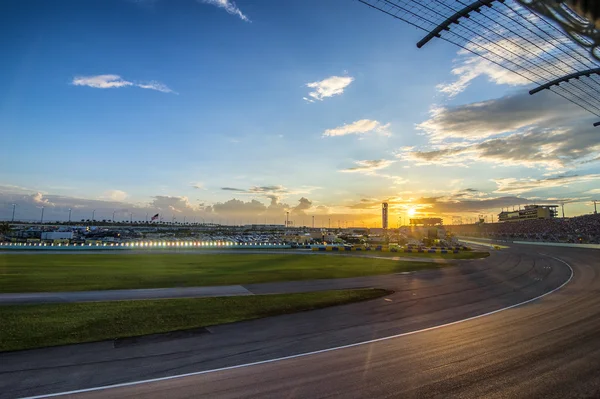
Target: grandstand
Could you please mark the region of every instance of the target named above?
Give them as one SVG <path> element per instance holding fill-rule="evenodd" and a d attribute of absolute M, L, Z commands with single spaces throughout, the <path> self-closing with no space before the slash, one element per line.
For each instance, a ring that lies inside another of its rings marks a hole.
<path fill-rule="evenodd" d="M 500 222 L 517 222 L 525 220 L 542 219 L 548 219 L 555 218 L 558 212 L 557 211 L 558 205 L 526 205 L 524 209 L 520 209 L 511 211 L 503 211 L 497 215 Z"/>
<path fill-rule="evenodd" d="M 569 218 L 554 218 L 522 220 L 514 223 L 491 223 L 460 225 L 445 225 L 446 229 L 456 235 L 461 236 L 477 237 L 501 240 L 518 240 L 544 242 L 583 243 L 600 244 L 600 214 L 591 214 Z"/>

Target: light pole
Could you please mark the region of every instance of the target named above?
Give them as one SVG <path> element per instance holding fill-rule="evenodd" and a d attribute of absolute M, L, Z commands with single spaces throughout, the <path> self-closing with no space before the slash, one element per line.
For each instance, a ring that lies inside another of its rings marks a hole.
<path fill-rule="evenodd" d="M 112 218 L 112 222 L 114 225 L 115 213 L 117 211 L 113 210 Z"/>
<path fill-rule="evenodd" d="M 41 215 L 40 224 L 44 223 L 43 222 L 44 208 L 44 207 L 43 205 L 41 208 Z"/>
<path fill-rule="evenodd" d="M 146 214 L 145 221 L 147 225 L 148 222 L 148 211 Z"/>
<path fill-rule="evenodd" d="M 286 212 L 286 228 L 290 227 L 289 226 L 289 212 L 290 211 Z"/>
<path fill-rule="evenodd" d="M 597 214 L 597 205 L 596 205 L 598 201 L 599 200 L 593 200 L 594 206 L 594 214 Z M 13 209 L 13 220 L 14 218 L 14 207 Z"/>
<path fill-rule="evenodd" d="M 71 216 L 72 210 L 73 209 L 69 208 L 69 212 L 68 221 L 70 224 L 71 220 Z"/>
<path fill-rule="evenodd" d="M 133 214 L 134 213 L 130 213 L 130 224 L 134 223 L 132 222 Z"/>
<path fill-rule="evenodd" d="M 15 216 L 15 209 L 17 204 L 15 203 L 13 203 L 12 206 L 13 206 L 12 217 L 11 222 L 14 222 Z"/>
<path fill-rule="evenodd" d="M 312 219 L 312 227 L 314 230 L 315 224 L 315 217 L 313 214 Z"/>
<path fill-rule="evenodd" d="M 92 222 L 96 221 L 95 220 L 95 210 L 96 212 L 95 208 L 92 213 Z"/>

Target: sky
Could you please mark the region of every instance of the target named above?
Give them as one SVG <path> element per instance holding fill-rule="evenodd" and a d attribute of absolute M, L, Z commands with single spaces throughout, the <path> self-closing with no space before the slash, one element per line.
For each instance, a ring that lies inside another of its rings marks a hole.
<path fill-rule="evenodd" d="M 159 212 L 162 220 L 226 223 L 283 223 L 287 211 L 295 225 L 329 225 L 380 226 L 381 201 L 390 202 L 391 226 L 412 216 L 443 217 L 446 223 L 488 215 L 491 221 L 505 207 L 566 201 L 567 217 L 593 212 L 592 199 L 600 199 L 600 141 L 591 116 L 549 92 L 528 96 L 530 87 L 517 76 L 476 59 L 444 41 L 434 40 L 421 50 L 414 45 L 424 33 L 354 0 L 295 0 L 276 2 L 241 0 L 149 0 L 61 1 L 21 0 L 0 3 L 1 48 L 0 77 L 0 219 L 28 220 L 39 220 L 43 209 L 45 220 L 67 220 L 92 219 L 142 220 Z"/>

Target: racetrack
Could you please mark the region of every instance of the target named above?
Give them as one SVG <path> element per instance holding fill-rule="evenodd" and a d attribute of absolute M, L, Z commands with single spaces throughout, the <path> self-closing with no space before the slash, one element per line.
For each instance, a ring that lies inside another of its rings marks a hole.
<path fill-rule="evenodd" d="M 201 334 L 184 339 L 161 339 L 127 345 L 117 345 L 107 342 L 2 354 L 0 358 L 0 397 L 14 397 L 67 391 L 197 372 L 261 361 L 266 363 L 159 381 L 80 393 L 77 397 L 268 397 L 448 397 L 533 397 L 599 396 L 600 390 L 600 308 L 598 269 L 599 251 L 543 247 L 514 246 L 484 259 L 453 268 L 438 269 L 380 279 L 379 283 L 397 292 L 387 298 L 351 305 L 209 328 L 210 334 Z M 495 311 L 535 298 L 560 287 L 571 278 L 571 269 L 560 260 L 568 262 L 573 270 L 573 279 L 558 291 L 525 305 L 439 328 L 334 350 L 328 349 L 425 329 Z M 270 359 L 303 354 L 312 351 L 324 352 L 271 362 Z"/>

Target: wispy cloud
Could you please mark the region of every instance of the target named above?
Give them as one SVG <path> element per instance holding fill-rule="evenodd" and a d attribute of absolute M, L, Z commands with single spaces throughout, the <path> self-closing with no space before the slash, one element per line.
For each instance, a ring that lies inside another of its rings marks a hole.
<path fill-rule="evenodd" d="M 103 89 L 118 88 L 130 86 L 159 91 L 165 93 L 171 93 L 178 94 L 164 84 L 156 81 L 144 82 L 133 82 L 123 79 L 121 76 L 112 74 L 105 74 L 107 75 L 83 76 L 74 77 L 71 83 L 76 86 L 85 86 L 95 88 Z"/>
<path fill-rule="evenodd" d="M 308 93 L 309 98 L 303 97 L 304 101 L 313 102 L 316 100 L 321 101 L 325 98 L 340 95 L 344 92 L 345 88 L 354 81 L 354 77 L 344 76 L 332 76 L 320 81 L 307 83 L 306 86 L 315 90 Z"/>
<path fill-rule="evenodd" d="M 340 172 L 349 173 L 363 173 L 368 174 L 374 171 L 386 168 L 395 162 L 392 160 L 378 159 L 380 160 L 363 160 L 355 161 L 356 166 L 345 169 L 340 170 Z"/>
<path fill-rule="evenodd" d="M 133 83 L 122 79 L 119 75 L 115 75 L 107 74 L 108 75 L 86 76 L 78 76 L 73 79 L 72 84 L 78 86 L 86 86 L 94 88 L 100 88 L 104 89 L 109 88 L 117 88 L 129 86 L 133 85 Z"/>
<path fill-rule="evenodd" d="M 361 199 L 360 202 L 348 205 L 348 208 L 361 210 L 370 209 L 377 209 L 381 206 L 381 202 L 384 200 L 389 203 L 392 209 L 397 209 L 403 212 L 410 208 L 415 209 L 419 212 L 424 212 L 435 215 L 441 215 L 455 213 L 472 212 L 495 211 L 499 208 L 513 205 L 526 204 L 533 202 L 529 199 L 517 196 L 485 197 L 476 198 L 466 197 L 455 194 L 427 197 L 417 197 L 403 198 L 401 197 L 376 199 L 378 198 Z"/>
<path fill-rule="evenodd" d="M 165 93 L 176 93 L 168 87 L 166 85 L 156 81 L 149 81 L 151 82 L 135 84 L 135 86 L 140 87 L 138 88 L 149 89 L 159 91 Z"/>
<path fill-rule="evenodd" d="M 534 179 L 528 178 L 520 179 L 512 178 L 496 179 L 492 180 L 497 184 L 497 188 L 495 192 L 502 193 L 507 193 L 518 194 L 524 192 L 557 187 L 564 187 L 570 184 L 583 183 L 600 179 L 600 174 L 590 174 L 586 175 L 563 175 L 542 179 Z"/>
<path fill-rule="evenodd" d="M 497 84 L 504 84 L 512 86 L 523 85 L 529 84 L 530 82 L 518 75 L 478 56 L 466 56 L 467 52 L 464 50 L 458 54 L 462 54 L 460 60 L 455 62 L 459 64 L 451 70 L 452 74 L 458 77 L 454 82 L 440 84 L 436 86 L 439 91 L 452 98 L 465 90 L 471 83 L 475 79 L 481 76 L 486 76 L 490 82 Z"/>
<path fill-rule="evenodd" d="M 387 129 L 389 128 L 390 124 L 383 124 L 379 121 L 366 119 L 362 119 L 349 124 L 345 124 L 341 126 L 331 129 L 327 129 L 323 134 L 324 137 L 342 136 L 346 135 L 355 134 L 365 134 L 375 132 L 390 136 L 390 134 Z"/>
<path fill-rule="evenodd" d="M 356 166 L 339 170 L 339 172 L 346 173 L 356 173 L 363 174 L 368 176 L 384 178 L 392 181 L 394 185 L 399 185 L 407 183 L 410 180 L 392 174 L 380 173 L 379 170 L 387 168 L 395 162 L 394 160 L 379 159 L 377 160 L 360 160 L 354 162 Z"/>
<path fill-rule="evenodd" d="M 197 0 L 201 3 L 212 5 L 217 7 L 222 8 L 229 14 L 237 16 L 244 21 L 251 22 L 249 18 L 244 14 L 242 12 L 233 1 L 229 0 Z"/>
<path fill-rule="evenodd" d="M 232 187 L 222 187 L 221 190 L 226 191 L 230 191 L 253 195 L 262 195 L 268 197 L 274 195 L 278 196 L 285 195 L 304 194 L 308 194 L 320 187 L 310 186 L 302 186 L 298 188 L 294 189 L 290 189 L 285 187 L 281 185 L 268 185 L 266 186 L 252 186 L 246 189 L 242 188 Z"/>
<path fill-rule="evenodd" d="M 487 77 L 491 83 L 515 86 L 530 84 L 528 80 L 487 60 L 496 58 L 497 49 L 501 48 L 522 59 L 533 61 L 544 55 L 552 54 L 555 50 L 555 45 L 549 41 L 545 46 L 538 43 L 534 44 L 525 39 L 515 40 L 501 39 L 484 43 L 468 44 L 466 49 L 458 51 L 458 58 L 454 61 L 455 65 L 451 72 L 458 78 L 453 82 L 438 85 L 436 89 L 452 98 L 462 92 L 470 85 L 473 80 L 479 77 Z M 537 74 L 544 72 L 544 64 L 532 62 L 530 72 Z M 566 63 L 576 62 L 576 59 L 570 60 L 563 57 L 554 57 L 557 66 Z M 480 55 L 473 55 L 473 52 Z"/>

